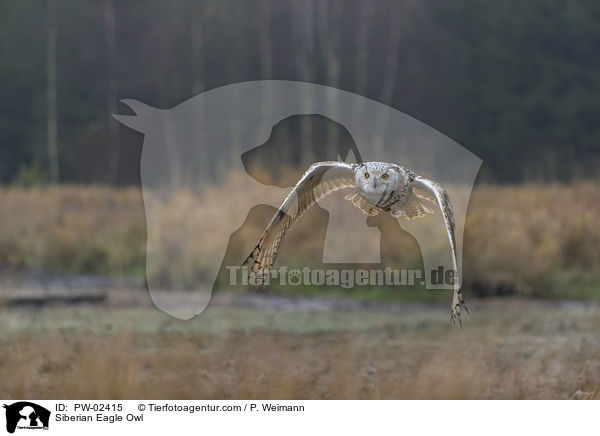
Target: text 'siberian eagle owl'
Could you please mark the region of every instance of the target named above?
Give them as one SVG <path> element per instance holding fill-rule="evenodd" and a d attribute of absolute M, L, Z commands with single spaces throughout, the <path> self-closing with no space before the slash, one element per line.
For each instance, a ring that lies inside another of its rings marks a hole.
<path fill-rule="evenodd" d="M 358 164 L 331 161 L 316 163 L 310 166 L 285 200 L 268 225 L 258 243 L 243 264 L 250 267 L 252 273 L 267 273 L 276 260 L 279 247 L 288 229 L 316 202 L 333 192 L 341 189 L 350 188 L 355 189 L 346 198 L 367 215 L 373 216 L 381 211 L 388 212 L 395 218 L 403 217 L 410 219 L 421 217 L 434 211 L 430 208 L 436 203 L 442 213 L 452 254 L 453 267 L 455 271 L 454 292 L 451 310 L 452 321 L 461 321 L 460 307 L 468 311 L 462 297 L 458 275 L 454 215 L 448 194 L 439 183 L 421 177 L 409 170 L 395 164 L 380 162 L 365 162 Z"/>

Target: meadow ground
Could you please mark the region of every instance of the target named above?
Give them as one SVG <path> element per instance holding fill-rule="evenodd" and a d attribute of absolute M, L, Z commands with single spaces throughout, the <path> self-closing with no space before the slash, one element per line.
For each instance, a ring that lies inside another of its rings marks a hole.
<path fill-rule="evenodd" d="M 254 304 L 234 304 L 237 298 L 217 297 L 201 315 L 186 322 L 172 318 L 150 305 L 146 291 L 136 291 L 132 300 L 113 293 L 107 304 L 95 306 L 2 309 L 0 313 L 0 370 L 0 396 L 4 398 L 105 399 L 520 399 L 600 398 L 600 307 L 595 303 L 544 302 L 521 299 L 498 299 L 471 302 L 472 315 L 466 317 L 462 330 L 450 324 L 446 306 L 393 303 L 366 304 L 336 299 L 263 297 Z"/>

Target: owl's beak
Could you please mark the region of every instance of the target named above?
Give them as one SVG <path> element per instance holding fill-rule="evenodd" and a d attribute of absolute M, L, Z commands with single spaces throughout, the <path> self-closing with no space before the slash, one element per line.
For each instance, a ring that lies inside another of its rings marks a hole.
<path fill-rule="evenodd" d="M 377 180 L 374 176 L 373 181 L 373 185 L 375 189 L 377 186 Z"/>

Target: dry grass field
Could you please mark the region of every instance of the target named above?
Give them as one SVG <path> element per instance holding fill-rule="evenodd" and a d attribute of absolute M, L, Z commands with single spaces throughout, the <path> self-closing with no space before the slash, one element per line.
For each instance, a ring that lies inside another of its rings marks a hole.
<path fill-rule="evenodd" d="M 501 294 L 600 300 L 600 185 L 589 182 L 567 185 L 480 186 L 475 188 L 470 201 L 464 235 L 463 272 L 465 292 L 481 296 Z M 15 188 L 0 188 L 0 267 L 3 274 L 93 274 L 145 278 L 146 225 L 141 190 L 67 186 L 26 190 Z M 164 228 L 196 228 L 193 224 L 207 215 L 210 222 L 230 228 L 233 218 L 201 204 L 212 204 L 224 193 L 235 196 L 246 178 L 232 175 L 222 187 L 209 189 L 199 196 L 185 191 L 172 195 L 158 218 Z M 218 243 L 211 238 L 212 233 L 202 235 L 202 244 L 186 244 L 187 254 L 175 263 L 169 247 L 172 241 L 159 235 L 154 243 L 164 246 L 164 256 L 155 259 L 155 274 L 166 277 L 166 283 L 177 272 L 185 271 L 193 279 L 194 275 L 202 275 L 207 256 Z M 286 260 L 286 250 L 298 258 L 310 259 L 319 255 L 318 238 L 306 237 L 321 226 L 319 211 L 311 211 L 296 224 L 283 245 L 280 259 Z M 270 209 L 257 211 L 231 243 L 231 263 L 238 266 L 255 243 L 272 214 Z M 395 251 L 403 254 L 402 265 L 418 265 L 420 261 L 419 247 L 410 241 Z M 344 240 L 346 249 L 361 249 L 348 246 L 349 242 Z"/>
<path fill-rule="evenodd" d="M 235 304 L 236 298 L 252 294 L 217 292 L 207 310 L 190 321 L 176 320 L 154 308 L 143 285 L 132 291 L 111 290 L 108 301 L 100 305 L 77 306 L 9 307 L 0 303 L 0 396 L 7 398 L 171 398 L 272 398 L 459 398 L 482 399 L 527 398 L 600 398 L 600 230 L 600 185 L 583 182 L 571 185 L 480 186 L 473 190 L 465 228 L 463 269 L 465 295 L 472 311 L 461 330 L 450 325 L 448 313 L 449 294 L 435 300 L 427 291 L 410 292 L 413 306 L 397 298 L 356 298 L 361 292 L 316 297 L 320 292 L 301 289 L 285 298 L 307 304 L 273 305 L 278 297 L 271 295 L 252 305 Z M 89 274 L 116 278 L 134 278 L 142 285 L 145 275 L 146 226 L 141 190 L 67 186 L 25 190 L 16 188 L 0 188 L 0 296 L 20 292 L 19 277 L 34 276 L 44 289 L 44 277 Z M 215 214 L 214 210 L 197 206 L 221 195 L 223 189 L 236 193 L 236 184 L 244 181 L 234 176 L 221 188 L 208 190 L 199 196 L 184 191 L 176 194 L 160 219 L 167 226 L 193 226 L 193 219 L 204 213 Z M 311 257 L 318 249 L 305 234 L 318 223 L 319 215 L 308 213 L 288 237 L 298 257 Z M 260 212 L 230 244 L 236 257 L 246 253 L 248 241 L 255 242 L 271 212 Z M 202 271 L 205 259 L 193 251 L 184 266 L 189 271 Z M 168 279 L 173 262 L 167 255 L 161 261 L 162 272 Z M 322 301 L 342 301 L 345 297 L 350 303 L 323 309 Z M 403 262 L 415 262 L 414 251 L 404 250 Z M 206 239 L 207 247 L 216 242 Z"/>
<path fill-rule="evenodd" d="M 6 376 L 0 379 L 0 395 L 4 398 L 111 399 L 346 399 L 539 399 L 600 398 L 600 307 L 593 303 L 563 304 L 512 299 L 500 301 L 472 302 L 472 312 L 461 329 L 451 326 L 446 307 L 396 306 L 339 310 L 306 310 L 299 308 L 246 308 L 216 300 L 203 314 L 189 321 L 177 321 L 147 304 L 142 307 L 49 307 L 38 310 L 3 310 L 0 316 L 0 367 Z M 148 299 L 144 291 L 139 291 L 139 298 Z"/>

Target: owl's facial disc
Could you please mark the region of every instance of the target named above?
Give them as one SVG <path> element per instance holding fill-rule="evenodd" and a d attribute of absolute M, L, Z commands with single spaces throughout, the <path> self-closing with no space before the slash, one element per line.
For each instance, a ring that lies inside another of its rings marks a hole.
<path fill-rule="evenodd" d="M 385 193 L 387 186 L 393 181 L 393 177 L 387 168 L 379 168 L 375 166 L 366 165 L 356 171 L 355 176 L 357 186 L 363 195 L 369 197 L 378 198 Z"/>

